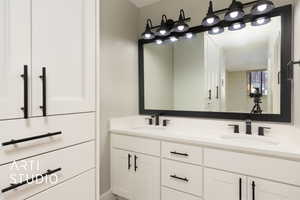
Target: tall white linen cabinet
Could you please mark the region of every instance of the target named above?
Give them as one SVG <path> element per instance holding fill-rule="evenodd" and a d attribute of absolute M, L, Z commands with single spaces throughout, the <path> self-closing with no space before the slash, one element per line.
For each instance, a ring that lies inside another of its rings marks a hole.
<path fill-rule="evenodd" d="M 99 0 L 0 0 L 0 200 L 52 200 L 56 199 L 89 200 L 99 199 L 99 163 L 98 110 L 98 84 L 99 21 Z"/>

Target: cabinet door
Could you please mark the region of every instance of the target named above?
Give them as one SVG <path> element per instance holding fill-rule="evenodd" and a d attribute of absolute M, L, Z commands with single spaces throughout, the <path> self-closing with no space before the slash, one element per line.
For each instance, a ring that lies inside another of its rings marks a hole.
<path fill-rule="evenodd" d="M 283 184 L 276 183 L 259 179 L 252 178 L 248 178 L 248 200 L 299 200 L 300 194 L 300 189 L 299 187 L 295 187 Z"/>
<path fill-rule="evenodd" d="M 245 200 L 247 195 L 246 192 L 246 181 L 247 181 L 246 177 L 233 174 L 216 170 L 209 169 L 205 169 L 204 172 L 204 188 L 205 200 Z"/>
<path fill-rule="evenodd" d="M 32 0 L 32 54 L 33 76 L 33 112 L 34 116 L 38 116 L 42 115 L 42 110 L 39 106 L 45 106 L 47 115 L 70 113 L 94 111 L 95 91 L 95 29 L 95 0 Z M 43 68 L 46 69 L 46 82 L 44 85 L 41 77 Z"/>
<path fill-rule="evenodd" d="M 0 120 L 4 119 L 23 118 L 23 112 L 21 109 L 24 105 L 24 83 L 22 77 L 24 65 L 30 65 L 30 0 L 1 0 L 0 3 Z"/>
<path fill-rule="evenodd" d="M 133 169 L 134 165 L 133 164 L 134 155 L 130 152 L 121 150 L 113 149 L 112 148 L 111 157 L 111 181 L 112 193 L 114 194 L 125 198 L 131 200 L 133 199 Z"/>
<path fill-rule="evenodd" d="M 132 200 L 160 200 L 160 186 L 161 188 L 160 179 L 160 158 L 138 154 L 135 154 L 134 157 L 134 178 L 133 182 L 134 182 L 133 192 L 134 196 Z"/>

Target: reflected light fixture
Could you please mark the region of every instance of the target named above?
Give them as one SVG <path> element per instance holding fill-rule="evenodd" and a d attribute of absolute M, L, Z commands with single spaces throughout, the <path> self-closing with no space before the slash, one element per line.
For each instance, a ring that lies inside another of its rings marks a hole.
<path fill-rule="evenodd" d="M 168 39 L 172 42 L 174 42 L 178 41 L 178 38 L 176 36 L 172 36 Z"/>
<path fill-rule="evenodd" d="M 153 33 L 151 29 L 152 29 L 153 25 L 152 27 L 152 23 L 151 19 L 147 19 L 147 22 L 145 32 L 143 33 L 142 34 L 143 39 L 149 40 L 155 38 L 155 34 Z"/>
<path fill-rule="evenodd" d="M 186 20 L 185 13 L 183 9 L 181 9 L 180 12 L 179 18 L 177 23 L 175 25 L 173 31 L 176 32 L 185 32 L 189 29 L 189 25 L 185 22 Z"/>
<path fill-rule="evenodd" d="M 274 9 L 275 7 L 274 3 L 272 1 L 268 0 L 260 0 L 252 7 L 251 11 L 252 15 L 260 15 L 268 13 Z"/>
<path fill-rule="evenodd" d="M 202 24 L 202 25 L 206 27 L 213 26 L 219 23 L 220 21 L 220 20 L 219 16 L 215 15 L 213 9 L 213 4 L 211 0 L 209 3 L 209 5 L 208 12 L 205 18 L 203 19 Z"/>
<path fill-rule="evenodd" d="M 192 37 L 194 36 L 193 33 L 189 32 L 185 34 L 185 37 L 188 39 L 194 38 Z"/>
<path fill-rule="evenodd" d="M 256 18 L 254 21 L 253 20 L 251 24 L 253 25 L 251 26 L 257 26 L 264 25 L 270 22 L 271 20 L 271 18 L 269 17 L 264 16 Z"/>
<path fill-rule="evenodd" d="M 154 42 L 156 42 L 156 44 L 160 45 L 164 42 L 160 39 L 158 39 Z"/>
<path fill-rule="evenodd" d="M 209 34 L 214 35 L 219 34 L 224 32 L 224 28 L 219 26 L 216 26 L 212 28 L 208 31 Z"/>
<path fill-rule="evenodd" d="M 228 29 L 228 30 L 233 31 L 240 30 L 246 27 L 246 24 L 243 22 L 236 22 L 232 24 L 231 24 Z"/>
<path fill-rule="evenodd" d="M 245 13 L 243 9 L 243 4 L 241 2 L 234 0 L 233 0 L 225 15 L 225 17 L 224 17 L 226 21 L 236 21 L 242 19 L 244 17 Z"/>
<path fill-rule="evenodd" d="M 162 15 L 162 18 L 160 26 L 157 31 L 157 34 L 160 36 L 165 36 L 169 35 L 170 31 L 170 30 L 167 23 L 168 21 L 167 17 L 166 15 Z"/>

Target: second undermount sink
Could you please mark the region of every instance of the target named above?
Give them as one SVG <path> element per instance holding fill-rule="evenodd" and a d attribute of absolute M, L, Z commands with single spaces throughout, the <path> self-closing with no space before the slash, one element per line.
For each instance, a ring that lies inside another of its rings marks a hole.
<path fill-rule="evenodd" d="M 263 136 L 256 136 L 243 134 L 230 134 L 232 135 L 227 134 L 225 135 L 223 135 L 219 138 L 226 140 L 236 142 L 240 142 L 241 144 L 245 143 L 249 144 L 266 145 L 272 145 L 274 146 L 279 145 L 279 141 L 276 140 L 272 138 L 270 138 Z"/>

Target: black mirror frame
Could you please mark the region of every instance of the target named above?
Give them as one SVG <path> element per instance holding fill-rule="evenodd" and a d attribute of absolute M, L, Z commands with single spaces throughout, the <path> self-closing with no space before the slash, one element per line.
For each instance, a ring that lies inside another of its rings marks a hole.
<path fill-rule="evenodd" d="M 257 121 L 284 122 L 291 122 L 291 93 L 292 95 L 291 86 L 291 82 L 288 78 L 291 72 L 289 72 L 288 64 L 292 59 L 292 5 L 288 5 L 276 8 L 272 12 L 267 15 L 271 17 L 281 16 L 281 25 L 282 29 L 281 42 L 281 101 L 280 114 L 260 114 L 262 115 L 245 113 L 221 112 L 212 112 L 190 111 L 161 110 L 153 110 L 145 109 L 145 105 L 144 86 L 144 44 L 155 42 L 155 39 L 149 40 L 140 39 L 138 43 L 139 61 L 139 113 L 142 115 L 150 115 L 156 113 L 160 113 L 167 116 L 190 117 L 225 119 L 240 120 L 251 119 Z M 196 33 L 204 32 L 210 29 L 202 26 L 198 26 L 190 29 L 189 32 Z M 253 15 L 247 15 L 244 17 L 245 23 L 249 22 L 253 20 Z M 231 24 L 222 20 L 221 25 L 227 27 Z"/>

